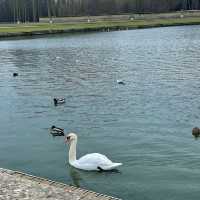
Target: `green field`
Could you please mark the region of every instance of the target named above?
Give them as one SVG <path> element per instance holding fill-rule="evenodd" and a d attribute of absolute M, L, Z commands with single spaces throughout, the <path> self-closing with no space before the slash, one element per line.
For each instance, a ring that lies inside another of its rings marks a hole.
<path fill-rule="evenodd" d="M 80 23 L 55 23 L 51 24 L 47 23 L 39 23 L 17 24 L 1 24 L 0 27 L 0 36 L 16 36 L 20 35 L 25 36 L 23 35 L 46 34 L 54 33 L 71 32 L 77 32 L 98 31 L 102 31 L 128 29 L 148 28 L 157 27 L 169 26 L 188 25 L 195 25 L 200 24 L 200 18 L 198 17 L 191 17 L 189 18 L 179 18 L 157 19 L 148 19 L 142 20 L 110 21 L 101 21 L 89 23 L 84 22 Z"/>

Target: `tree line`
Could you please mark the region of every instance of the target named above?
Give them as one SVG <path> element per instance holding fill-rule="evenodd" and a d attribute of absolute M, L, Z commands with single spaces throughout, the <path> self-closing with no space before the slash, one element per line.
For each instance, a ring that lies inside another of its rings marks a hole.
<path fill-rule="evenodd" d="M 53 17 L 76 16 L 101 15 L 112 14 L 135 13 L 144 13 L 161 12 L 165 12 L 181 10 L 187 10 L 200 9 L 200 0 L 0 0 L 0 22 L 36 22 L 39 20 L 39 17 Z"/>

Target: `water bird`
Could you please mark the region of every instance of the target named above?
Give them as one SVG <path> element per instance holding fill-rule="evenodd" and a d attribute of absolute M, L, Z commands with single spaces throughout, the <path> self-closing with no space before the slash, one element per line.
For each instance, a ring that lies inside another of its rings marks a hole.
<path fill-rule="evenodd" d="M 54 136 L 64 136 L 65 134 L 64 133 L 64 129 L 57 127 L 53 125 L 50 130 L 50 133 Z"/>
<path fill-rule="evenodd" d="M 19 76 L 18 75 L 18 73 L 13 73 L 13 77 Z"/>
<path fill-rule="evenodd" d="M 69 144 L 69 164 L 74 167 L 78 169 L 89 171 L 109 171 L 114 169 L 122 165 L 122 163 L 114 163 L 110 160 L 104 155 L 97 153 L 95 153 L 87 154 L 77 160 L 76 155 L 76 150 L 77 140 L 78 138 L 76 134 L 74 133 L 69 133 L 65 138 L 65 142 Z"/>
<path fill-rule="evenodd" d="M 65 103 L 65 98 L 55 98 L 54 99 L 53 98 L 54 102 L 55 107 L 56 105 Z"/>
<path fill-rule="evenodd" d="M 192 135 L 195 137 L 199 137 L 200 135 L 200 128 L 196 127 L 195 126 L 192 130 Z"/>
<path fill-rule="evenodd" d="M 117 83 L 120 84 L 125 85 L 125 82 L 122 80 L 117 80 Z"/>

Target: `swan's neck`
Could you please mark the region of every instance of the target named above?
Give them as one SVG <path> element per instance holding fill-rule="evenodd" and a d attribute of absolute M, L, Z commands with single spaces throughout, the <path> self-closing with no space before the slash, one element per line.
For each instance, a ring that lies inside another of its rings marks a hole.
<path fill-rule="evenodd" d="M 76 162 L 76 148 L 77 140 L 73 140 L 70 145 L 69 150 L 69 163 L 72 164 L 75 160 Z"/>

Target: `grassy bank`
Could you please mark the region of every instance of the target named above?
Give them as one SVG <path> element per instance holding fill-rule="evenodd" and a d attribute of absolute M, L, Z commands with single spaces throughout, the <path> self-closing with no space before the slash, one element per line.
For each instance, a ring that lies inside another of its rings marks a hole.
<path fill-rule="evenodd" d="M 200 17 L 189 17 L 187 18 L 178 18 L 156 19 L 142 19 L 144 20 L 139 19 L 112 21 L 99 21 L 93 22 L 87 23 L 89 22 L 73 23 L 55 23 L 51 24 L 47 23 L 38 23 L 18 24 L 20 25 L 12 24 L 6 24 L 0 25 L 0 37 L 19 36 L 38 35 L 58 33 L 82 32 L 97 31 L 119 30 L 130 29 L 148 28 L 157 27 L 173 26 L 188 25 L 200 25 Z"/>

